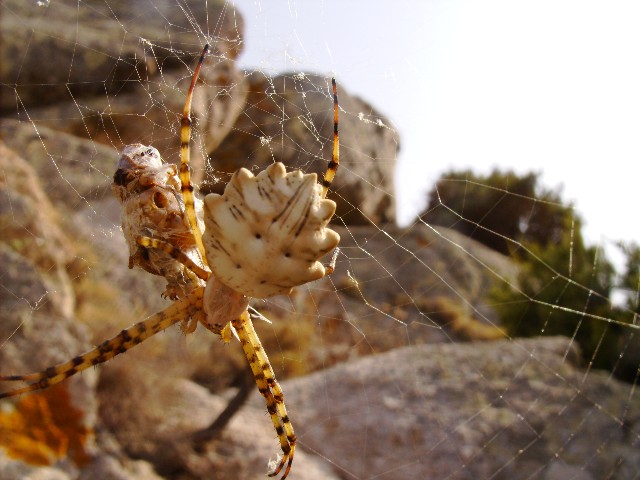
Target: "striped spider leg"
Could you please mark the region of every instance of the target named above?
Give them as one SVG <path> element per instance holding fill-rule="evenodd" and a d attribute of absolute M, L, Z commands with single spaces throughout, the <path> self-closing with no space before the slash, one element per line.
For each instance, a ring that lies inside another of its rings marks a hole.
<path fill-rule="evenodd" d="M 324 265 L 318 260 L 338 246 L 339 235 L 327 226 L 335 211 L 336 203 L 325 198 L 339 165 L 338 104 L 336 83 L 333 79 L 334 138 L 333 151 L 322 184 L 318 184 L 316 174 L 303 174 L 299 169 L 288 173 L 283 164 L 275 162 L 255 176 L 243 167 L 233 174 L 222 195 L 210 194 L 204 198 L 204 233 L 196 214 L 196 203 L 189 171 L 190 158 L 189 145 L 191 133 L 190 106 L 199 71 L 208 50 L 206 46 L 194 72 L 186 100 L 181 123 L 181 163 L 177 180 L 175 167 L 163 163 L 155 149 L 138 144 L 125 147 L 114 178 L 114 192 L 123 204 L 123 231 L 130 247 L 130 267 L 135 265 L 167 279 L 168 283 L 164 295 L 176 300 L 166 309 L 127 329 L 89 352 L 35 374 L 2 376 L 0 380 L 31 382 L 25 387 L 0 393 L 0 399 L 49 387 L 89 367 L 106 361 L 180 321 L 186 333 L 194 332 L 198 323 L 227 340 L 228 325 L 232 325 L 239 339 L 278 436 L 283 456 L 270 476 L 277 476 L 286 465 L 281 479 L 289 476 L 297 440 L 284 403 L 283 393 L 251 321 L 248 309 L 250 298 L 265 298 L 290 292 L 293 287 L 321 278 L 333 271 L 333 263 Z"/>

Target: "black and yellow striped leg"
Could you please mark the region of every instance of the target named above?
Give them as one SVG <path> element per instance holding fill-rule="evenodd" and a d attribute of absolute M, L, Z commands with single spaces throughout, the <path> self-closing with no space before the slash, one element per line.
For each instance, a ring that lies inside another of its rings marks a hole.
<path fill-rule="evenodd" d="M 322 184 L 322 198 L 326 197 L 329 188 L 330 188 L 339 166 L 339 108 L 336 83 L 335 78 L 332 78 L 334 120 L 333 145 L 332 158 L 329 162 Z"/>
<path fill-rule="evenodd" d="M 190 179 L 190 164 L 191 106 L 193 94 L 200 70 L 209 49 L 209 45 L 205 45 L 194 72 L 187 95 L 182 116 L 180 133 L 181 145 L 180 151 L 181 161 L 179 172 L 179 176 L 181 183 L 181 190 L 185 206 L 185 210 L 190 227 L 198 250 L 203 260 L 206 258 L 205 253 L 204 246 L 202 242 L 202 234 L 198 226 L 196 213 L 195 210 L 194 189 Z"/>
<path fill-rule="evenodd" d="M 172 304 L 164 310 L 122 331 L 111 339 L 104 342 L 92 350 L 69 361 L 49 368 L 41 372 L 24 375 L 18 375 L 0 376 L 0 381 L 16 381 L 33 382 L 25 387 L 0 393 L 0 399 L 20 395 L 24 393 L 45 389 L 55 384 L 59 383 L 81 371 L 109 360 L 117 355 L 123 353 L 141 343 L 148 338 L 178 322 L 202 311 L 202 300 L 205 288 L 201 287 L 195 290 L 188 295 Z"/>
<path fill-rule="evenodd" d="M 287 477 L 290 471 L 295 450 L 296 438 L 284 404 L 283 392 L 276 379 L 270 363 L 250 320 L 249 312 L 245 311 L 240 317 L 231 322 L 238 335 L 244 352 L 248 360 L 257 385 L 260 392 L 266 400 L 267 409 L 279 439 L 283 456 L 277 467 L 269 476 L 277 476 L 286 463 L 287 466 L 281 478 L 283 480 Z"/>

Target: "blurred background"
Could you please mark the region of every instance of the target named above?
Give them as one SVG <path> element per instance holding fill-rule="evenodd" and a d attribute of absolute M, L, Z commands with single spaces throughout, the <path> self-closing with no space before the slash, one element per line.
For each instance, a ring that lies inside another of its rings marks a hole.
<path fill-rule="evenodd" d="M 292 294 L 252 301 L 255 325 L 281 386 L 298 441 L 290 479 L 628 479 L 640 472 L 640 326 L 640 237 L 636 224 L 640 109 L 639 8 L 635 2 L 546 1 L 308 2 L 165 0 L 0 0 L 0 376 L 38 372 L 88 350 L 171 304 L 162 295 L 176 278 L 131 267 L 150 253 L 125 243 L 121 219 L 167 218 L 181 194 L 167 190 L 158 197 L 136 192 L 123 206 L 122 172 L 113 186 L 117 161 L 125 145 L 139 143 L 157 148 L 166 162 L 179 163 L 179 128 L 187 89 L 204 43 L 211 44 L 193 97 L 191 165 L 198 196 L 222 192 L 234 172 L 243 166 L 255 173 L 277 160 L 294 169 L 323 174 L 333 146 L 333 103 L 330 77 L 336 76 L 340 102 L 340 168 L 328 195 L 338 206 L 330 226 L 342 236 L 333 274 L 294 289 Z M 0 399 L 0 479 L 263 479 L 281 448 L 238 341 L 226 344 L 202 327 L 187 336 L 176 325 L 96 368 L 90 368 L 45 392 Z M 144 225 L 157 238 L 171 238 L 167 222 Z M 0 393 L 23 384 L 0 379 Z M 187 281 L 174 293 L 180 297 L 195 285 Z"/>

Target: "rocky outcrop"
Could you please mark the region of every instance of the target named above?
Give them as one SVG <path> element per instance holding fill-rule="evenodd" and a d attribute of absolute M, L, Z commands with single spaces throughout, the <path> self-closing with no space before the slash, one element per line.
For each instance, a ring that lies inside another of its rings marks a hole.
<path fill-rule="evenodd" d="M 275 161 L 281 161 L 291 168 L 300 168 L 307 172 L 315 172 L 322 179 L 333 147 L 333 105 L 330 93 L 330 78 L 306 74 L 286 74 L 270 78 L 256 71 L 247 77 L 248 94 L 243 112 L 238 117 L 232 129 L 217 149 L 211 153 L 211 162 L 215 167 L 215 173 L 222 172 L 229 175 L 241 167 L 261 170 Z M 341 146 L 340 161 L 341 167 L 329 194 L 338 204 L 337 214 L 347 224 L 373 224 L 395 221 L 394 184 L 395 159 L 399 148 L 399 138 L 387 119 L 366 101 L 350 94 L 347 85 L 337 85 L 341 113 L 339 121 Z M 222 193 L 225 183 L 206 183 L 202 190 Z"/>
<path fill-rule="evenodd" d="M 301 479 L 342 478 L 347 472 L 358 477 L 453 478 L 528 478 L 533 471 L 550 480 L 580 473 L 581 478 L 602 478 L 604 471 L 626 479 L 640 464 L 634 444 L 639 413 L 627 386 L 602 373 L 583 371 L 571 341 L 562 338 L 474 343 L 450 343 L 456 332 L 415 301 L 425 301 L 424 290 L 444 299 L 462 295 L 474 306 L 466 312 L 491 327 L 491 314 L 482 299 L 494 276 L 515 275 L 512 266 L 498 255 L 452 232 L 437 232 L 423 225 L 406 230 L 387 227 L 376 235 L 363 226 L 341 230 L 343 255 L 332 277 L 293 294 L 256 305 L 282 328 L 287 317 L 298 332 L 292 351 L 296 362 L 316 368 L 335 366 L 283 383 L 288 408 L 300 441 L 293 475 Z M 202 479 L 215 472 L 222 478 L 250 478 L 267 471 L 266 462 L 278 449 L 259 394 L 233 418 L 221 435 L 205 445 L 196 446 L 190 441 L 192 433 L 208 426 L 223 409 L 234 389 L 225 390 L 234 371 L 247 367 L 236 345 L 224 346 L 202 331 L 185 347 L 183 338 L 173 332 L 156 337 L 97 370 L 88 371 L 41 396 L 22 396 L 14 402 L 4 401 L 0 422 L 0 443 L 23 433 L 8 426 L 25 421 L 51 441 L 37 447 L 54 461 L 64 443 L 83 447 L 78 461 L 39 467 L 10 449 L 0 457 L 2 478 L 25 478 L 35 474 L 55 478 L 171 478 L 180 473 Z M 127 249 L 120 235 L 95 234 L 119 221 L 117 203 L 109 198 L 93 201 L 89 206 L 50 202 L 38 176 L 15 152 L 0 146 L 1 169 L 11 173 L 0 186 L 4 204 L 2 249 L 1 332 L 0 364 L 3 374 L 33 371 L 71 357 L 161 307 L 162 279 L 126 267 Z M 287 351 L 286 330 L 273 340 L 262 322 L 257 322 L 267 349 L 280 366 L 279 353 Z M 311 318 L 313 333 L 308 347 L 301 344 L 304 318 Z M 35 420 L 45 414 L 57 419 L 53 430 Z M 75 412 L 74 420 L 56 416 L 56 411 Z M 202 378 L 215 393 L 193 381 Z M 407 346 L 406 339 L 430 344 Z"/>
<path fill-rule="evenodd" d="M 640 469 L 640 450 L 636 447 L 639 436 L 640 404 L 631 396 L 632 386 L 614 380 L 605 372 L 586 372 L 578 364 L 579 354 L 574 343 L 562 336 L 535 339 L 467 344 L 445 344 L 408 347 L 346 363 L 284 384 L 302 447 L 331 460 L 336 473 L 356 478 L 406 479 L 476 479 L 480 478 L 517 479 L 538 478 L 548 480 L 618 478 L 633 478 Z"/>
<path fill-rule="evenodd" d="M 0 107 L 5 114 L 26 123 L 31 129 L 44 132 L 48 129 L 86 138 L 119 150 L 131 143 L 153 144 L 168 161 L 178 162 L 179 128 L 184 99 L 190 80 L 190 71 L 185 67 L 193 64 L 199 52 L 200 39 L 194 34 L 192 20 L 218 18 L 212 52 L 202 69 L 192 105 L 193 131 L 196 147 L 192 149 L 193 174 L 198 183 L 203 179 L 202 192 L 222 191 L 229 175 L 242 166 L 260 170 L 275 160 L 309 172 L 323 173 L 332 148 L 332 104 L 327 78 L 306 74 L 284 75 L 271 78 L 259 73 L 246 75 L 236 68 L 235 60 L 242 48 L 242 20 L 235 10 L 219 2 L 192 2 L 187 16 L 173 8 L 171 1 L 154 2 L 152 16 L 144 9 L 150 6 L 143 2 L 115 2 L 101 8 L 81 9 L 63 5 L 35 10 L 15 1 L 15 16 L 2 16 L 4 38 L 11 40 L 2 50 L 5 61 L 0 63 Z M 393 185 L 395 161 L 399 140 L 389 121 L 366 102 L 348 93 L 348 86 L 340 85 L 342 148 L 341 167 L 330 197 L 340 199 L 338 213 L 346 224 L 366 224 L 395 221 Z M 42 63 L 54 63 L 58 68 L 42 69 Z M 83 38 L 83 48 L 78 48 L 77 38 Z M 126 33 L 133 28 L 140 37 Z"/>
<path fill-rule="evenodd" d="M 199 45 L 201 40 L 195 31 L 209 31 L 208 19 L 216 18 L 216 28 L 208 33 L 218 39 L 215 46 L 220 56 L 232 62 L 242 50 L 242 18 L 223 1 L 191 2 L 183 9 L 177 8 L 172 0 L 156 0 L 151 6 L 148 2 L 116 0 L 82 9 L 73 3 L 59 2 L 53 6 L 17 0 L 8 0 L 3 3 L 3 13 L 0 17 L 0 30 L 2 34 L 2 47 L 0 51 L 0 111 L 7 113 L 16 111 L 20 114 L 39 106 L 91 96 L 113 95 L 128 91 L 143 79 L 150 81 L 157 80 L 165 69 L 182 68 L 194 58 L 194 45 Z"/>
<path fill-rule="evenodd" d="M 33 4 L 13 0 L 5 3 L 13 13 L 0 16 L 3 46 L 0 50 L 0 111 L 29 124 L 34 131 L 46 128 L 86 138 L 119 150 L 131 143 L 153 144 L 167 160 L 178 162 L 180 117 L 191 78 L 187 66 L 193 65 L 203 45 L 196 28 L 208 31 L 210 26 L 198 22 L 217 19 L 214 30 L 208 33 L 214 38 L 209 59 L 203 66 L 193 103 L 194 135 L 201 139 L 202 148 L 193 149 L 192 160 L 196 179 L 203 177 L 206 156 L 202 152 L 214 150 L 231 128 L 244 103 L 245 91 L 243 74 L 235 67 L 235 60 L 242 50 L 242 19 L 233 8 L 221 1 L 190 1 L 185 9 L 176 8 L 174 2 L 165 0 L 154 3 L 117 1 L 89 8 L 80 8 L 62 3 L 39 9 Z M 42 68 L 42 65 L 55 65 L 55 68 Z"/>

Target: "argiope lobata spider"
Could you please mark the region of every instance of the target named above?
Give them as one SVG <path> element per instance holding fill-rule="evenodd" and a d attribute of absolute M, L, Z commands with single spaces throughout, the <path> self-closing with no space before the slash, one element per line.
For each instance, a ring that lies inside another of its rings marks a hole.
<path fill-rule="evenodd" d="M 337 247 L 340 235 L 326 226 L 335 212 L 336 203 L 325 198 L 339 165 L 338 104 L 336 83 L 333 79 L 334 134 L 333 153 L 321 185 L 314 174 L 304 174 L 299 170 L 287 172 L 283 164 L 275 162 L 255 176 L 243 167 L 233 174 L 222 195 L 210 194 L 204 198 L 204 233 L 199 224 L 189 170 L 191 125 L 190 114 L 192 97 L 200 69 L 208 50 L 206 45 L 194 72 L 187 95 L 181 122 L 181 164 L 179 169 L 162 161 L 156 149 L 137 144 L 125 146 L 114 178 L 113 190 L 123 204 L 123 232 L 130 248 L 129 267 L 137 266 L 168 279 L 167 288 L 163 295 L 175 300 L 168 308 L 130 327 L 86 353 L 37 373 L 0 376 L 0 381 L 30 381 L 28 386 L 0 393 L 0 399 L 43 389 L 60 382 L 89 367 L 105 362 L 180 321 L 186 334 L 193 332 L 199 323 L 228 341 L 232 327 L 239 339 L 278 436 L 283 456 L 270 476 L 278 475 L 286 464 L 282 479 L 289 475 L 297 441 L 284 402 L 283 393 L 252 324 L 249 312 L 249 298 L 265 298 L 290 292 L 293 287 L 324 277 L 332 272 L 335 256 L 329 265 L 320 264 L 319 259 Z"/>

